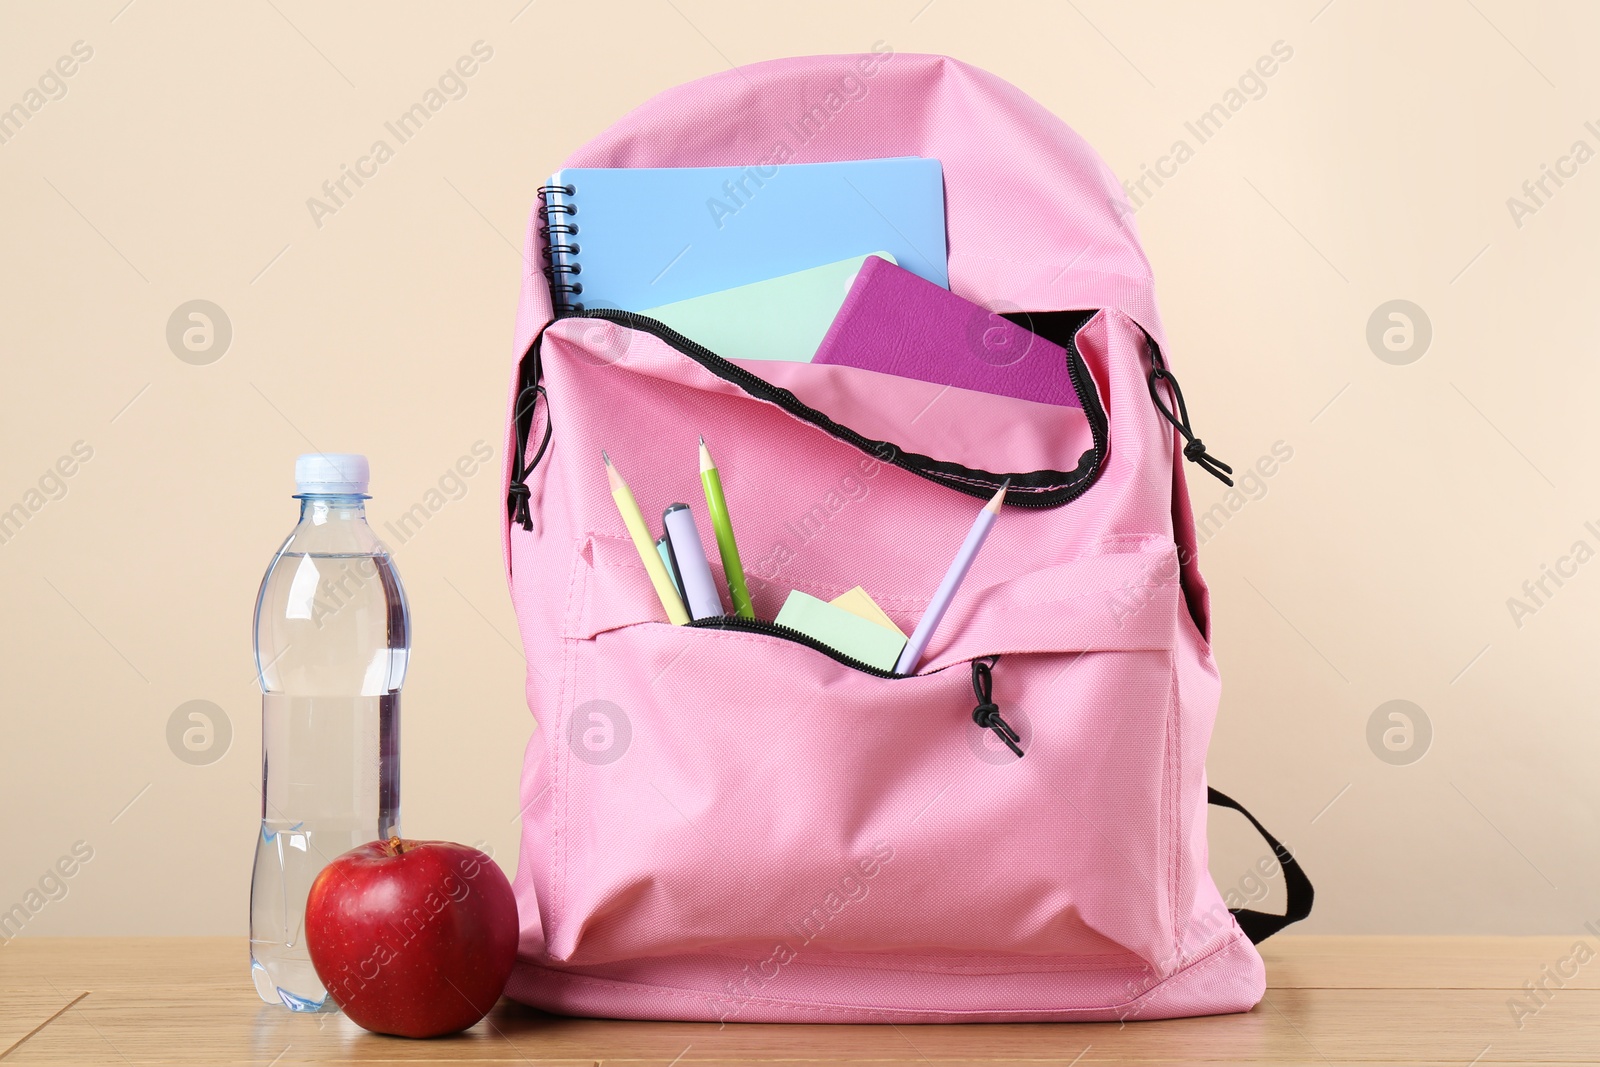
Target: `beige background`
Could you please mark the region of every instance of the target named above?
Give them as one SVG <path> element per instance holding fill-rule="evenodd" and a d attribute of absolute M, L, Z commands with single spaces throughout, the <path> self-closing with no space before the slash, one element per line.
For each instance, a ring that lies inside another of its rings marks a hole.
<path fill-rule="evenodd" d="M 5 253 L 0 259 L 0 511 L 20 501 L 79 440 L 94 453 L 0 550 L 0 911 L 18 901 L 80 840 L 94 856 L 28 924 L 26 934 L 244 933 L 259 776 L 259 731 L 248 625 L 260 572 L 293 520 L 291 458 L 312 447 L 370 454 L 379 527 L 417 502 L 481 438 L 498 454 L 396 554 L 416 616 L 415 660 L 405 693 L 404 824 L 410 835 L 486 842 L 509 870 L 516 861 L 517 772 L 530 724 L 498 546 L 498 455 L 522 231 L 537 183 L 575 147 L 653 92 L 738 62 L 872 47 L 949 53 L 1012 80 L 1087 136 L 1120 176 L 1135 177 L 1280 40 L 1294 55 L 1138 212 L 1195 423 L 1215 453 L 1243 467 L 1283 442 L 1294 454 L 1245 504 L 1223 510 L 1203 551 L 1226 687 L 1209 769 L 1297 849 L 1320 890 L 1311 932 L 1573 932 L 1600 914 L 1595 636 L 1600 563 L 1586 564 L 1518 627 L 1506 602 L 1600 523 L 1591 463 L 1600 163 L 1589 163 L 1517 226 L 1506 200 L 1581 139 L 1599 149 L 1600 81 L 1590 54 L 1600 23 L 1587 5 L 1347 0 L 1215 4 L 937 0 L 758 4 L 703 0 L 332 7 L 293 0 L 214 4 L 108 0 L 87 5 L 8 5 L 0 20 L 0 109 L 17 102 L 80 40 L 93 54 L 0 150 Z M 481 39 L 494 55 L 440 113 L 319 229 L 305 203 Z M 209 366 L 180 362 L 164 338 L 169 315 L 192 298 L 216 302 L 232 323 L 232 345 Z M 1380 361 L 1366 341 L 1368 316 L 1393 298 L 1416 302 L 1432 324 L 1431 346 L 1407 366 Z M 199 698 L 223 708 L 234 734 L 220 760 L 191 766 L 168 749 L 167 722 L 179 704 Z M 1432 727 L 1424 759 L 1397 766 L 1368 744 L 1368 718 L 1391 699 L 1414 701 Z M 1232 817 L 1216 817 L 1214 872 L 1235 887 L 1263 849 Z M 1220 485 L 1194 478 L 1197 511 L 1225 500 Z"/>

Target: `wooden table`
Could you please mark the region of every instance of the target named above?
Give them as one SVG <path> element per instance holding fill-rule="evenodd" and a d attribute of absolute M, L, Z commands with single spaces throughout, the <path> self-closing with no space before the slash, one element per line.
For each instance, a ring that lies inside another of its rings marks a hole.
<path fill-rule="evenodd" d="M 1600 957 L 1578 966 L 1575 977 L 1546 980 L 1545 973 L 1572 972 L 1573 938 L 1280 937 L 1264 945 L 1270 985 L 1265 1001 L 1249 1014 L 1201 1019 L 1115 1024 L 1001 1024 L 958 1026 L 731 1025 L 579 1020 L 547 1016 L 506 1002 L 469 1032 L 450 1038 L 418 1042 L 365 1034 L 341 1015 L 295 1015 L 259 1002 L 248 977 L 245 944 L 239 939 L 17 939 L 0 947 L 0 1061 L 10 1064 L 273 1064 L 346 1061 L 463 1062 L 540 1065 L 741 1063 L 919 1065 L 1022 1063 L 1406 1064 L 1452 1065 L 1600 1063 Z M 1548 985 L 1537 1004 L 1523 990 L 1528 981 Z"/>

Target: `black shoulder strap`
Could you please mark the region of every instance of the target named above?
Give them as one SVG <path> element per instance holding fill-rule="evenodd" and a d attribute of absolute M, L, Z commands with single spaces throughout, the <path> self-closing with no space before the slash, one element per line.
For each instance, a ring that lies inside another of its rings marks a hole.
<path fill-rule="evenodd" d="M 1294 855 L 1265 829 L 1257 819 L 1240 804 L 1216 789 L 1208 787 L 1208 803 L 1241 813 L 1270 845 L 1283 872 L 1287 898 L 1285 915 L 1274 915 L 1243 908 L 1229 909 L 1243 931 L 1252 943 L 1259 943 L 1285 927 L 1308 917 L 1313 907 L 1314 888 Z"/>

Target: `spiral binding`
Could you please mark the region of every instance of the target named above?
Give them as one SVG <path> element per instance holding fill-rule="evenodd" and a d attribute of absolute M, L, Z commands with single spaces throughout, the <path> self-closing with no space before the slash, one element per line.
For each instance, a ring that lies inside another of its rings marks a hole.
<path fill-rule="evenodd" d="M 577 206 L 565 200 L 576 193 L 575 185 L 542 185 L 538 190 L 540 205 L 537 215 L 544 222 L 537 230 L 543 242 L 542 257 L 546 262 L 542 270 L 548 280 L 554 306 L 557 315 L 582 313 L 584 305 L 571 299 L 583 293 L 583 284 L 571 278 L 582 271 L 575 258 L 581 246 L 572 239 L 579 233 L 579 226 L 571 220 L 577 213 Z M 561 216 L 565 221 L 552 221 L 552 216 Z"/>

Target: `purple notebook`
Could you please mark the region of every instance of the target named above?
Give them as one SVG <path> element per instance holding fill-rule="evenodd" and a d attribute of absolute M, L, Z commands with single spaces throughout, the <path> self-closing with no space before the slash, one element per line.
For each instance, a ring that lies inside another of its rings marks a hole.
<path fill-rule="evenodd" d="M 864 263 L 812 362 L 849 366 L 966 389 L 1072 408 L 1081 407 L 1070 379 L 1065 350 L 998 315 L 885 260 L 871 257 Z"/>

